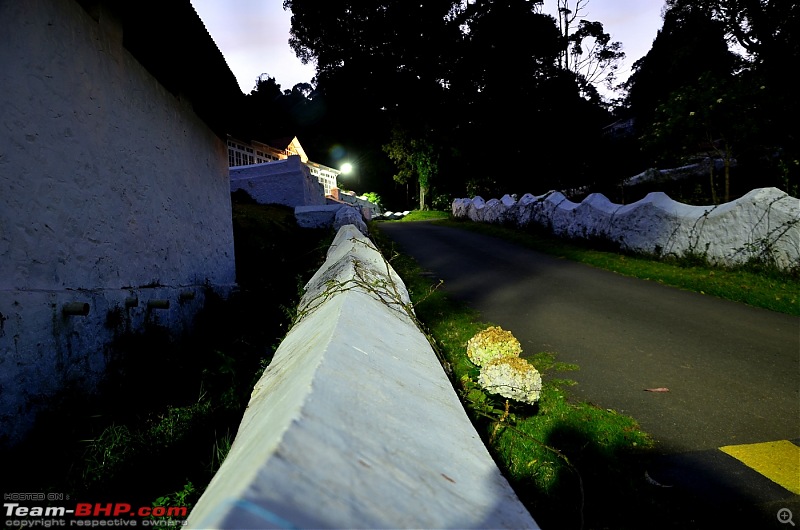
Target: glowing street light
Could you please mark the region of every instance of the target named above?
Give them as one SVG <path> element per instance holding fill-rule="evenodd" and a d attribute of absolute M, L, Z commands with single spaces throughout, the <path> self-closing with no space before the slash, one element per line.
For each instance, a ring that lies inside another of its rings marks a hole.
<path fill-rule="evenodd" d="M 344 163 L 341 167 L 341 173 L 344 174 L 348 174 L 352 172 L 353 168 L 352 164 L 348 163 Z"/>

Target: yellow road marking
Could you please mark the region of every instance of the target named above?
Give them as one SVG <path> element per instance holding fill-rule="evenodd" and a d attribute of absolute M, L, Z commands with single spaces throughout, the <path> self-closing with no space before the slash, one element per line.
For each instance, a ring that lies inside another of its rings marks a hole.
<path fill-rule="evenodd" d="M 751 468 L 795 494 L 800 495 L 800 447 L 787 440 L 780 441 L 720 447 L 720 450 L 740 461 Z"/>

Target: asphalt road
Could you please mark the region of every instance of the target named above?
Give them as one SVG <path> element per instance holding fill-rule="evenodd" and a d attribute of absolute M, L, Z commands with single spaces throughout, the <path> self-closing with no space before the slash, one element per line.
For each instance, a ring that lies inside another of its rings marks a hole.
<path fill-rule="evenodd" d="M 570 389 L 577 398 L 632 416 L 656 439 L 658 452 L 664 456 L 663 480 L 679 481 L 688 477 L 692 486 L 722 495 L 719 483 L 728 481 L 727 472 L 739 476 L 747 483 L 736 486 L 761 503 L 786 502 L 786 489 L 729 468 L 730 458 L 719 453 L 718 447 L 784 440 L 800 441 L 800 319 L 793 317 L 610 272 L 542 254 L 496 238 L 425 222 L 409 223 L 381 223 L 380 229 L 436 278 L 444 280 L 444 291 L 477 309 L 485 320 L 509 330 L 520 340 L 524 353 L 555 352 L 557 360 L 578 364 L 581 370 L 563 374 L 579 383 Z M 692 472 L 700 468 L 715 468 L 714 477 L 702 479 Z M 800 508 L 796 494 L 788 506 Z M 650 392 L 655 388 L 667 388 L 669 392 Z"/>

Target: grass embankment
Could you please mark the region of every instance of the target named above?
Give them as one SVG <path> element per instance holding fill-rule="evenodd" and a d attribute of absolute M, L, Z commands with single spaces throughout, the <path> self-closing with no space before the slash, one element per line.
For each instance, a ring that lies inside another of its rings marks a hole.
<path fill-rule="evenodd" d="M 76 391 L 66 392 L 52 399 L 50 410 L 41 415 L 31 436 L 14 450 L 0 453 L 0 483 L 4 492 L 38 492 L 64 494 L 76 502 L 124 502 L 136 506 L 192 507 L 225 457 L 236 432 L 253 387 L 286 332 L 300 295 L 300 287 L 320 267 L 332 239 L 332 232 L 298 228 L 291 208 L 234 203 L 233 214 L 238 290 L 226 301 L 209 294 L 191 334 L 179 341 L 170 339 L 165 329 L 155 326 L 133 332 L 120 328 L 107 353 L 114 361 L 109 367 L 109 375 L 99 396 L 87 397 Z M 109 325 L 121 324 L 125 319 L 111 319 Z"/>
<path fill-rule="evenodd" d="M 517 493 L 543 528 L 641 528 L 644 521 L 650 527 L 676 528 L 705 510 L 691 499 L 646 481 L 646 468 L 653 442 L 649 435 L 640 429 L 635 419 L 570 398 L 568 372 L 580 367 L 559 363 L 553 354 L 541 351 L 527 358 L 543 375 L 543 390 L 537 407 L 516 405 L 482 391 L 477 384 L 478 369 L 466 357 L 466 343 L 475 333 L 493 324 L 483 321 L 478 313 L 450 299 L 425 276 L 411 258 L 397 252 L 389 240 L 382 236 L 377 222 L 374 238 L 409 288 L 416 313 L 431 341 L 451 367 L 453 382 L 484 441 Z M 442 223 L 502 237 L 544 252 L 625 274 L 797 315 L 799 284 L 796 277 L 782 275 L 774 271 L 726 270 L 689 262 L 662 263 L 639 256 L 629 256 L 564 241 L 544 234 L 475 223 L 447 220 L 447 213 L 427 213 L 424 220 L 437 219 Z M 421 220 L 412 213 L 404 221 Z"/>

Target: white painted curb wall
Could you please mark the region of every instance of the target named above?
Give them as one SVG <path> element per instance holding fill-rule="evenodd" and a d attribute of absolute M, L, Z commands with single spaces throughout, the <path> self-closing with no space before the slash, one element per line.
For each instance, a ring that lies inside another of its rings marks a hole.
<path fill-rule="evenodd" d="M 339 228 L 324 265 L 308 283 L 299 307 L 301 317 L 281 344 L 255 388 L 229 454 L 187 520 L 190 528 L 370 528 L 539 528 L 498 469 L 473 426 L 428 341 L 405 311 L 409 296 L 401 280 L 371 243 L 353 224 Z"/>
<path fill-rule="evenodd" d="M 561 192 L 552 192 L 539 196 L 526 194 L 517 201 L 508 196 L 487 201 L 478 196 L 471 199 L 456 199 L 451 206 L 454 217 L 489 223 L 511 223 L 517 226 L 536 224 L 547 227 L 555 234 L 572 238 L 599 239 L 611 242 L 623 249 L 660 256 L 681 257 L 692 254 L 704 255 L 712 263 L 728 266 L 742 264 L 751 259 L 767 261 L 782 269 L 788 270 L 800 267 L 800 201 L 776 188 L 756 189 L 733 201 L 715 206 L 692 206 L 677 202 L 660 192 L 651 193 L 639 201 L 626 205 L 615 204 L 600 193 L 590 194 L 580 203 L 569 201 Z"/>

